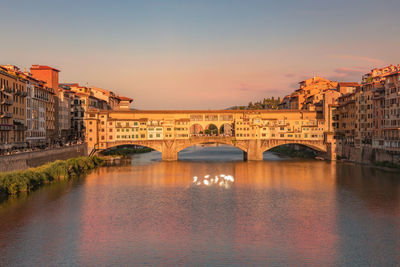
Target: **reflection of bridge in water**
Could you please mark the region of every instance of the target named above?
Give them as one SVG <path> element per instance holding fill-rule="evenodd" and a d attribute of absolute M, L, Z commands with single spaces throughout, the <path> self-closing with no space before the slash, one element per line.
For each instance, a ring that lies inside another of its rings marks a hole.
<path fill-rule="evenodd" d="M 87 113 L 86 124 L 86 136 L 89 150 L 98 151 L 121 145 L 138 145 L 151 148 L 162 153 L 163 160 L 173 161 L 178 159 L 178 152 L 186 148 L 194 145 L 214 143 L 229 145 L 238 148 L 244 152 L 244 158 L 248 160 L 263 160 L 263 152 L 275 147 L 286 144 L 300 144 L 311 148 L 323 154 L 327 159 L 331 159 L 333 140 L 329 130 L 329 123 L 322 119 L 317 118 L 317 113 L 308 111 L 268 110 L 246 111 L 222 110 L 210 111 L 105 111 L 92 110 Z"/>

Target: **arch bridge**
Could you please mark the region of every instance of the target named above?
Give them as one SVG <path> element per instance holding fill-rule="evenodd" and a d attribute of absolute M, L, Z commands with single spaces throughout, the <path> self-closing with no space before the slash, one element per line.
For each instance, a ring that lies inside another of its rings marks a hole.
<path fill-rule="evenodd" d="M 188 147 L 199 144 L 214 143 L 230 145 L 240 149 L 244 152 L 244 160 L 263 160 L 263 152 L 277 146 L 288 144 L 300 144 L 311 148 L 317 151 L 327 159 L 334 159 L 334 141 L 325 120 L 318 119 L 317 112 L 293 110 L 253 110 L 177 111 L 148 111 L 90 110 L 85 120 L 86 138 L 89 151 L 97 152 L 121 145 L 138 145 L 151 148 L 162 153 L 162 159 L 169 161 L 177 160 L 179 152 Z"/>

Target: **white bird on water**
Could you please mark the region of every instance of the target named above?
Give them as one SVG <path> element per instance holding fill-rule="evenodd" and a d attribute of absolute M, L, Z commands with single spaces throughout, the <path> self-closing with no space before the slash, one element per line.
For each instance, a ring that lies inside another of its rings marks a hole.
<path fill-rule="evenodd" d="M 203 181 L 204 185 L 209 185 L 209 181 L 207 180 L 205 180 Z"/>
<path fill-rule="evenodd" d="M 193 178 L 193 183 L 196 183 L 198 179 L 197 175 L 196 177 L 195 175 Z"/>
<path fill-rule="evenodd" d="M 208 179 L 210 176 L 211 175 L 205 175 L 204 178 Z"/>
<path fill-rule="evenodd" d="M 233 182 L 234 181 L 233 176 L 229 175 L 225 177 L 227 178 L 226 179 L 229 181 Z"/>

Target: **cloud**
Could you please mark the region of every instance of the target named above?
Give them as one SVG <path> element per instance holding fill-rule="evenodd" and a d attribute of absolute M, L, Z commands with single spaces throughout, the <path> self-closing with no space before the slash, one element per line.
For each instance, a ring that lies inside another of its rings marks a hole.
<path fill-rule="evenodd" d="M 296 77 L 295 76 L 295 74 L 291 73 L 289 73 L 285 75 L 285 77 L 290 78 Z"/>
<path fill-rule="evenodd" d="M 342 59 L 347 59 L 360 62 L 365 62 L 367 63 L 376 65 L 381 66 L 386 64 L 384 60 L 368 57 L 362 56 L 344 55 L 335 55 L 334 57 Z"/>
<path fill-rule="evenodd" d="M 369 69 L 359 67 L 353 68 L 344 67 L 340 67 L 340 68 L 335 69 L 333 74 L 328 77 L 328 79 L 338 81 L 357 81 L 361 80 L 361 76 L 369 71 L 367 70 Z"/>

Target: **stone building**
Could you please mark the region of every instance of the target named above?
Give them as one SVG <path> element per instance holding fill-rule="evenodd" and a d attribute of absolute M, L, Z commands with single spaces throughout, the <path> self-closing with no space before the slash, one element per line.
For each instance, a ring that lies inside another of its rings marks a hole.
<path fill-rule="evenodd" d="M 400 66 L 391 69 L 390 72 L 385 74 L 384 89 L 385 98 L 384 103 L 382 134 L 384 141 L 384 146 L 386 150 L 400 151 Z"/>
<path fill-rule="evenodd" d="M 0 67 L 0 151 L 4 151 L 12 148 L 13 144 L 13 131 L 14 127 L 13 122 L 13 92 L 12 88 L 13 76 L 9 74 L 6 68 Z"/>
<path fill-rule="evenodd" d="M 356 119 L 357 110 L 356 107 L 356 94 L 357 93 L 354 92 L 345 94 L 338 98 L 338 104 L 336 110 L 334 111 L 334 115 L 336 134 L 337 140 L 339 141 L 339 145 L 343 145 L 354 146 L 354 139 L 356 135 L 357 124 Z"/>
<path fill-rule="evenodd" d="M 27 124 L 26 140 L 29 147 L 45 146 L 47 142 L 46 139 L 46 107 L 49 100 L 49 93 L 48 89 L 44 85 L 45 83 L 32 77 L 30 73 L 26 72 L 24 73 L 25 77 L 27 86 L 27 116 L 26 114 Z"/>
<path fill-rule="evenodd" d="M 1 81 L 2 91 L 1 96 L 2 100 L 1 108 L 2 112 L 1 114 L 3 130 L 1 130 L 4 143 L 2 142 L 3 149 L 20 148 L 26 147 L 26 98 L 27 94 L 26 81 L 24 78 L 23 74 L 18 67 L 11 65 L 1 66 Z"/>
<path fill-rule="evenodd" d="M 299 88 L 294 91 L 293 93 L 288 96 L 285 96 L 282 102 L 278 107 L 280 109 L 290 109 L 297 110 L 299 109 L 312 111 L 315 110 L 315 104 L 320 102 L 323 98 L 323 92 L 327 90 L 336 90 L 338 86 L 338 83 L 321 77 L 315 77 L 299 82 Z"/>
<path fill-rule="evenodd" d="M 46 132 L 47 140 L 49 144 L 54 144 L 61 139 L 59 135 L 60 131 L 60 118 L 59 112 L 60 108 L 59 87 L 59 70 L 45 65 L 31 65 L 30 72 L 32 73 L 32 77 L 45 82 L 45 86 L 49 88 L 49 101 L 46 108 Z"/>

